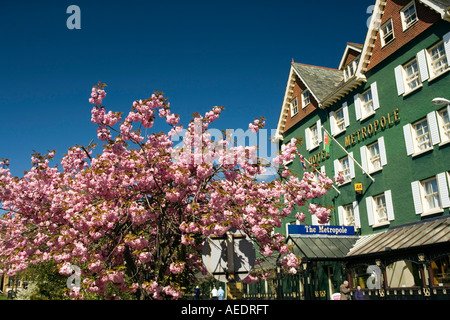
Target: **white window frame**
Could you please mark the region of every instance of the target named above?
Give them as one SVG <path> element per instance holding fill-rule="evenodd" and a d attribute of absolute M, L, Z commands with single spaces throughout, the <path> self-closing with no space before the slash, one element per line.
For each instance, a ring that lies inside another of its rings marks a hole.
<path fill-rule="evenodd" d="M 338 213 L 339 225 L 348 226 L 352 226 L 356 228 L 357 229 L 361 228 L 360 218 L 359 213 L 359 205 L 357 201 L 355 201 L 351 203 L 346 205 L 340 206 L 338 206 Z"/>
<path fill-rule="evenodd" d="M 344 80 L 346 81 L 354 76 L 356 72 L 360 58 L 360 56 L 358 56 L 353 60 L 349 63 L 349 64 L 345 66 L 344 73 Z"/>
<path fill-rule="evenodd" d="M 438 119 L 438 124 L 440 137 L 441 143 L 440 141 L 440 146 L 445 144 L 450 143 L 450 105 L 447 105 L 447 107 L 437 111 Z"/>
<path fill-rule="evenodd" d="M 415 1 L 413 0 L 400 11 L 401 18 L 403 31 L 405 31 L 415 24 L 418 20 L 417 11 L 415 5 Z M 406 17 L 406 12 L 413 7 L 414 12 L 407 16 Z M 406 20 L 413 16 L 415 16 L 415 18 L 409 21 L 409 22 Z"/>
<path fill-rule="evenodd" d="M 322 134 L 321 119 L 317 120 L 315 124 L 305 129 L 305 138 L 306 148 L 309 152 L 310 151 L 318 147 L 322 141 L 323 139 Z M 314 128 L 317 128 L 317 135 L 313 135 L 313 132 Z"/>
<path fill-rule="evenodd" d="M 441 41 L 426 50 L 426 56 L 428 64 L 428 68 L 430 75 L 429 81 L 441 75 L 450 70 L 450 67 L 448 61 L 448 57 L 446 49 L 445 41 Z M 437 49 L 438 56 L 432 54 L 433 49 Z M 436 66 L 437 63 L 440 66 Z"/>
<path fill-rule="evenodd" d="M 337 111 L 332 111 L 329 113 L 330 121 L 330 126 L 331 134 L 334 136 L 338 135 L 346 130 L 346 128 L 350 125 L 350 121 L 349 117 L 347 101 L 346 103 L 343 103 L 342 107 L 336 110 Z M 338 117 L 338 113 L 342 113 L 342 117 Z"/>
<path fill-rule="evenodd" d="M 380 28 L 380 36 L 382 47 L 383 47 L 392 42 L 395 38 L 393 26 L 392 19 L 390 19 L 384 23 Z M 391 34 L 392 36 L 392 38 L 387 41 L 386 40 Z M 387 31 L 387 27 L 390 26 L 390 31 Z"/>
<path fill-rule="evenodd" d="M 351 182 L 352 179 L 355 178 L 355 172 L 354 161 L 352 160 L 353 156 L 353 152 L 349 152 L 350 156 L 346 156 L 339 159 L 335 159 L 334 162 L 334 166 L 335 174 L 336 176 L 339 172 L 343 172 L 344 178 L 344 182 L 340 185 L 343 185 Z M 344 162 L 345 164 L 348 160 L 348 167 L 344 167 Z"/>
<path fill-rule="evenodd" d="M 355 111 L 356 119 L 361 121 L 373 115 L 380 106 L 378 91 L 376 82 L 373 82 L 367 90 L 360 94 L 355 94 L 354 99 Z M 365 101 L 363 96 L 370 93 L 372 99 Z M 371 103 L 371 111 L 369 112 L 366 111 L 366 107 Z"/>
<path fill-rule="evenodd" d="M 416 57 L 403 66 L 403 73 L 405 88 L 405 93 L 409 93 L 414 91 L 418 89 L 422 86 L 422 83 L 420 77 L 420 73 L 419 64 Z M 410 75 L 408 75 L 408 70 L 411 66 L 413 69 L 411 70 L 414 72 Z M 415 86 L 412 85 L 415 84 Z"/>
<path fill-rule="evenodd" d="M 384 226 L 390 224 L 390 221 L 393 221 L 395 218 L 392 200 L 392 194 L 391 190 L 388 190 L 383 193 L 374 196 L 370 196 L 366 198 L 366 206 L 369 225 L 374 228 Z M 385 215 L 382 219 L 380 215 L 380 211 Z M 378 205 L 383 202 L 385 204 L 382 206 Z M 380 200 L 384 199 L 384 201 Z"/>
<path fill-rule="evenodd" d="M 292 99 L 290 103 L 291 109 L 291 117 L 296 116 L 294 115 L 298 114 L 298 101 L 297 97 L 294 97 L 294 99 Z"/>
<path fill-rule="evenodd" d="M 308 89 L 304 90 L 306 91 L 303 91 L 301 95 L 302 99 L 302 109 L 306 108 L 310 103 L 310 93 Z"/>
<path fill-rule="evenodd" d="M 436 113 L 437 112 L 433 111 L 428 114 L 426 118 L 421 119 L 412 124 L 406 124 L 403 128 L 407 155 L 411 155 L 413 157 L 433 150 L 434 145 L 439 144 L 441 139 L 440 138 L 437 120 L 436 117 Z M 418 136 L 417 133 L 416 126 L 426 120 L 428 132 L 427 133 L 423 133 Z M 431 147 L 424 149 L 420 149 L 419 145 L 423 142 L 419 141 L 419 140 L 426 137 Z"/>
<path fill-rule="evenodd" d="M 450 207 L 449 189 L 447 181 L 449 177 L 447 172 L 443 172 L 432 177 L 418 181 L 411 182 L 411 185 L 413 197 L 413 201 L 416 214 L 424 216 L 443 212 L 444 208 Z M 436 196 L 436 192 L 430 194 L 427 189 L 427 184 L 435 180 L 436 182 L 439 206 L 431 207 L 428 206 L 428 197 Z"/>
<path fill-rule="evenodd" d="M 387 165 L 387 160 L 385 146 L 384 137 L 381 137 L 374 142 L 366 146 L 362 146 L 360 149 L 361 159 L 361 165 L 365 171 L 370 173 L 374 173 L 382 170 L 385 165 Z M 379 152 L 377 159 L 371 159 L 372 157 L 370 150 L 371 147 L 375 145 L 377 143 Z M 380 165 L 378 169 L 374 167 L 372 162 L 376 160 L 379 161 Z"/>

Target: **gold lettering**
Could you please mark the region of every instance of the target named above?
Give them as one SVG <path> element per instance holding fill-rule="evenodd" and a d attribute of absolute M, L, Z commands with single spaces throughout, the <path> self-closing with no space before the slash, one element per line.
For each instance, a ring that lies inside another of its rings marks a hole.
<path fill-rule="evenodd" d="M 355 138 L 354 134 L 356 133 L 351 133 L 351 143 L 354 144 L 355 144 Z"/>
<path fill-rule="evenodd" d="M 391 121 L 389 112 L 387 115 L 388 117 L 388 124 L 391 125 L 395 122 Z"/>
<path fill-rule="evenodd" d="M 373 127 L 371 123 L 370 123 L 367 128 L 368 135 L 371 136 L 373 133 Z"/>
<path fill-rule="evenodd" d="M 361 130 L 362 139 L 368 138 L 367 137 L 367 131 L 366 127 L 362 127 Z"/>
<path fill-rule="evenodd" d="M 395 122 L 400 121 L 399 114 L 399 110 L 397 107 L 396 110 L 395 108 L 393 112 L 394 114 L 394 120 L 397 121 Z"/>
<path fill-rule="evenodd" d="M 374 132 L 376 133 L 379 126 L 379 122 L 380 121 L 376 120 L 374 122 Z"/>
<path fill-rule="evenodd" d="M 359 129 L 355 132 L 357 133 L 358 141 L 359 143 L 360 139 L 360 129 Z"/>
<path fill-rule="evenodd" d="M 351 145 L 350 140 L 350 136 L 349 135 L 345 137 L 345 147 L 347 147 Z"/>
<path fill-rule="evenodd" d="M 313 164 L 313 157 L 310 157 L 309 160 L 310 163 Z"/>

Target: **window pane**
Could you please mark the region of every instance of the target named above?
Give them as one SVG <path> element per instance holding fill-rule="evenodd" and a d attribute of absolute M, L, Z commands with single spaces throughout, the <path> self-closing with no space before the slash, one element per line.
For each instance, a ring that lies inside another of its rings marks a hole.
<path fill-rule="evenodd" d="M 432 210 L 430 209 L 440 208 L 440 199 L 439 195 L 437 182 L 436 179 L 430 179 L 432 180 L 425 181 L 423 185 L 425 193 L 425 200 L 426 210 Z"/>
<path fill-rule="evenodd" d="M 430 139 L 430 135 L 427 121 L 426 119 L 414 125 L 414 126 L 416 138 L 416 145 L 419 150 L 426 150 L 432 147 Z"/>
<path fill-rule="evenodd" d="M 387 220 L 387 214 L 385 198 L 384 193 L 383 195 L 376 197 L 374 197 L 375 207 L 375 220 L 378 223 L 386 222 Z"/>

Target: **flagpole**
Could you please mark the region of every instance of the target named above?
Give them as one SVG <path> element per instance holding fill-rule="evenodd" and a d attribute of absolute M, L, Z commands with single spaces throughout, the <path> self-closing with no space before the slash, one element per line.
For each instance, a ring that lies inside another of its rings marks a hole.
<path fill-rule="evenodd" d="M 369 178 L 374 182 L 375 182 L 375 180 L 358 162 L 354 159 L 352 155 L 350 155 L 344 147 L 331 135 L 329 133 L 322 125 L 322 129 L 326 132 L 328 136 L 332 138 L 334 142 L 336 142 L 339 146 L 348 156 L 349 157 L 356 163 Z"/>

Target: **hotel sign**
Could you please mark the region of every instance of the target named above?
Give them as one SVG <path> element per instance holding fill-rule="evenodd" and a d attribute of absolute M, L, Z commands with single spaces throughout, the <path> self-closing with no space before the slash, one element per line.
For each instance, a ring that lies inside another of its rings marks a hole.
<path fill-rule="evenodd" d="M 362 141 L 376 133 L 380 130 L 383 130 L 390 127 L 396 123 L 400 121 L 399 112 L 398 108 L 394 109 L 392 114 L 388 113 L 370 123 L 366 126 L 364 126 L 354 132 L 350 134 L 345 137 L 345 147 L 347 148 L 354 145 L 359 142 Z"/>
<path fill-rule="evenodd" d="M 338 236 L 351 236 L 355 235 L 355 231 L 353 226 L 342 226 L 320 225 L 288 225 L 288 235 L 322 235 L 331 236 L 329 235 Z"/>

